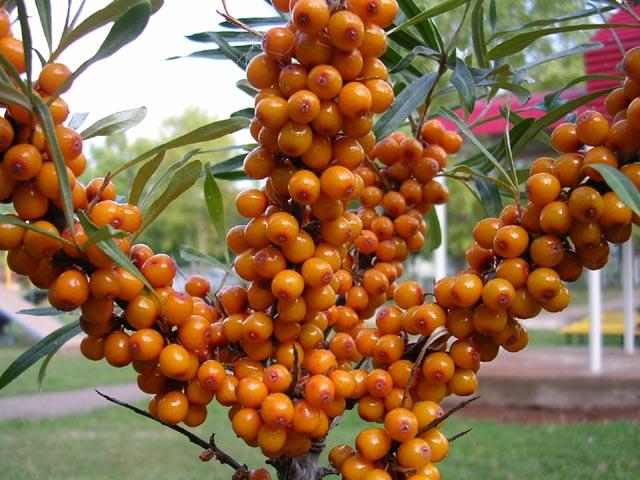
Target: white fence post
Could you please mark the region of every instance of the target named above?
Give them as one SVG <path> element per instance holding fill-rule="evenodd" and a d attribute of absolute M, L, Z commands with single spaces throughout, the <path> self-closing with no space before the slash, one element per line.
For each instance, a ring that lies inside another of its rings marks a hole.
<path fill-rule="evenodd" d="M 588 274 L 589 306 L 589 347 L 590 369 L 591 373 L 598 374 L 602 372 L 602 313 L 601 274 L 600 270 L 595 271 L 589 270 Z"/>
<path fill-rule="evenodd" d="M 635 342 L 634 332 L 635 322 L 634 295 L 634 280 L 633 275 L 634 269 L 633 238 L 630 238 L 622 247 L 622 267 L 621 265 L 622 275 L 623 301 L 624 307 L 624 352 L 630 354 L 634 354 Z"/>

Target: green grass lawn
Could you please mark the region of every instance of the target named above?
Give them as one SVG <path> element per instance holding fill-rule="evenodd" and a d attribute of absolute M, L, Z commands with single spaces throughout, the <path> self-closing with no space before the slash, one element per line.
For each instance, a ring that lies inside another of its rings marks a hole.
<path fill-rule="evenodd" d="M 42 388 L 43 392 L 92 387 L 103 384 L 111 384 L 131 382 L 136 382 L 136 372 L 130 367 L 119 369 L 110 366 L 105 361 L 93 362 L 86 359 L 78 352 L 65 352 L 56 354 L 50 362 Z M 21 394 L 38 393 L 37 381 L 38 373 L 42 360 L 34 365 L 6 387 L 0 391 L 0 397 Z M 27 347 L 0 347 L 0 373 L 4 371 Z"/>
<path fill-rule="evenodd" d="M 174 432 L 120 408 L 113 407 L 86 414 L 34 422 L 15 420 L 0 423 L 0 470 L 3 480 L 14 480 L 27 478 L 52 480 L 149 479 L 165 478 L 175 480 L 201 478 L 220 480 L 230 478 L 230 468 L 212 462 L 205 465 L 198 460 L 199 449 Z M 471 433 L 452 444 L 450 455 L 440 467 L 444 479 L 525 479 L 529 480 L 606 479 L 610 480 L 635 479 L 640 468 L 640 424 L 631 422 L 591 423 L 556 426 L 527 426 L 461 419 L 448 420 L 443 430 L 449 435 L 470 427 L 475 428 Z M 215 429 L 218 444 L 237 458 L 253 467 L 263 464 L 263 459 L 257 450 L 248 448 L 233 435 L 223 409 L 216 406 L 203 427 L 196 430 L 204 438 Z M 351 412 L 329 436 L 328 447 L 345 442 L 351 443 L 362 424 Z"/>

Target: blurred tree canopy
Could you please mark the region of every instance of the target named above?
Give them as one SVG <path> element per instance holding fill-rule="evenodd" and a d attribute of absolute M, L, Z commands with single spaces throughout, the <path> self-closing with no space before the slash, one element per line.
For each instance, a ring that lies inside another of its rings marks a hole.
<path fill-rule="evenodd" d="M 202 252 L 223 258 L 224 239 L 218 239 L 209 218 L 203 194 L 203 178 L 169 206 L 147 229 L 138 240 L 147 244 L 156 251 L 170 254 L 180 262 L 180 246 L 185 245 L 193 246 Z M 106 138 L 104 142 L 91 144 L 88 156 L 88 167 L 82 178 L 85 182 L 96 176 L 100 176 L 153 147 L 205 124 L 215 121 L 202 110 L 192 106 L 177 116 L 166 119 L 159 130 L 156 138 L 138 138 L 132 141 L 124 134 L 113 135 Z M 232 139 L 226 138 L 200 144 L 195 146 L 203 152 L 194 157 L 204 162 L 216 163 L 241 153 L 237 151 L 206 152 L 235 144 Z M 179 161 L 195 147 L 191 146 L 174 149 L 167 152 L 161 168 L 151 180 L 149 184 L 151 189 L 157 179 L 161 178 L 170 166 Z M 126 197 L 137 170 L 128 169 L 114 179 L 118 194 Z M 225 201 L 225 216 L 228 227 L 240 223 L 240 218 L 235 210 L 233 201 Z M 233 182 L 219 181 L 219 185 L 225 199 L 233 199 L 239 189 Z M 140 205 L 144 209 L 144 195 Z"/>

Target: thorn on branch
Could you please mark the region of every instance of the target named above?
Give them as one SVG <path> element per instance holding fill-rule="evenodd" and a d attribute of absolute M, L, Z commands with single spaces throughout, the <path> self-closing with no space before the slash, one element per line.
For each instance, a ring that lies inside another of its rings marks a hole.
<path fill-rule="evenodd" d="M 333 468 L 327 467 L 322 467 L 318 469 L 316 476 L 316 480 L 320 480 L 328 476 L 334 475 L 337 476 L 339 475 L 339 471 Z"/>
<path fill-rule="evenodd" d="M 468 429 L 458 433 L 447 439 L 450 444 L 452 442 L 467 434 L 473 430 L 473 428 L 470 428 Z"/>
<path fill-rule="evenodd" d="M 161 420 L 154 417 L 149 413 L 137 407 L 109 396 L 98 390 L 95 390 L 98 395 L 113 403 L 128 409 L 139 415 L 143 416 L 163 425 L 176 432 L 188 438 L 190 442 L 195 444 L 204 449 L 200 456 L 201 461 L 208 461 L 214 458 L 223 464 L 228 465 L 236 471 L 247 471 L 246 466 L 241 464 L 228 454 L 216 446 L 213 434 L 208 442 L 182 427 L 177 425 L 173 425 L 166 423 Z"/>
<path fill-rule="evenodd" d="M 458 411 L 464 408 L 471 403 L 482 397 L 478 395 L 461 402 L 447 411 L 444 415 L 435 419 L 420 430 L 419 434 L 424 433 L 429 430 L 436 427 L 445 421 L 448 417 L 452 415 Z"/>

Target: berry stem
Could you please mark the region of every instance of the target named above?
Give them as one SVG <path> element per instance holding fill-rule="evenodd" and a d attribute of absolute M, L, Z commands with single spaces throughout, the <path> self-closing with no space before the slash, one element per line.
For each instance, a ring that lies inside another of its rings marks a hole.
<path fill-rule="evenodd" d="M 389 183 L 388 179 L 383 176 L 380 171 L 380 170 L 373 160 L 366 155 L 365 154 L 365 158 L 364 163 L 368 166 L 373 170 L 374 170 L 381 180 L 385 189 L 387 192 L 392 190 L 391 184 Z"/>
<path fill-rule="evenodd" d="M 208 442 L 182 427 L 166 423 L 154 417 L 149 413 L 134 406 L 105 394 L 98 390 L 95 390 L 97 394 L 111 402 L 126 408 L 140 415 L 150 419 L 167 427 L 183 435 L 188 438 L 190 442 L 202 447 L 207 452 L 213 452 L 205 455 L 206 459 L 214 458 L 223 464 L 228 465 L 237 471 L 247 471 L 246 465 L 242 465 L 232 457 L 217 446 L 214 441 L 214 436 L 213 434 Z"/>

